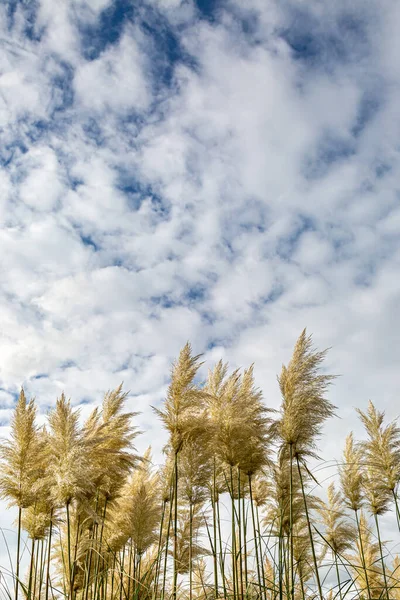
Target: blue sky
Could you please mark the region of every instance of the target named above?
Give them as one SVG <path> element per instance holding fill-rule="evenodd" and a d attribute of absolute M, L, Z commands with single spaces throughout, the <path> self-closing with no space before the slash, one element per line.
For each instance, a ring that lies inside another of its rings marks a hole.
<path fill-rule="evenodd" d="M 14 0 L 0 5 L 0 249 L 2 277 L 0 296 L 0 422 L 4 434 L 20 385 L 37 398 L 42 419 L 63 389 L 85 415 L 107 390 L 124 380 L 132 408 L 141 411 L 141 450 L 150 442 L 159 453 L 163 440 L 149 406 L 159 403 L 165 394 L 171 362 L 189 338 L 196 353 L 204 352 L 204 371 L 222 356 L 234 368 L 255 362 L 257 380 L 269 405 L 277 407 L 280 400 L 275 377 L 305 325 L 320 348 L 331 346 L 327 368 L 341 375 L 330 395 L 344 420 L 327 425 L 326 455 L 334 454 L 349 429 L 358 427 L 353 406 L 365 407 L 370 397 L 393 418 L 398 412 L 400 213 L 399 179 L 399 9 L 396 3 L 364 1 L 326 3 L 282 0 L 150 0 L 141 3 L 124 0 Z"/>

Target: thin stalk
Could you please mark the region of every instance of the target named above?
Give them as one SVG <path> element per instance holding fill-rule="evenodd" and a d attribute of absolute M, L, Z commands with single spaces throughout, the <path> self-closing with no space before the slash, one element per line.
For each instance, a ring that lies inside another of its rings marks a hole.
<path fill-rule="evenodd" d="M 290 585 L 291 583 L 289 598 L 294 599 L 295 587 L 294 562 L 294 551 L 293 528 L 293 444 L 290 444 L 290 488 L 289 492 L 290 496 L 289 515 L 290 524 L 289 526 L 290 546 L 289 544 L 290 560 Z"/>
<path fill-rule="evenodd" d="M 63 542 L 60 528 L 58 531 L 60 548 L 61 553 L 62 567 L 62 577 L 63 593 L 65 597 L 66 599 L 68 595 L 66 580 L 67 568 L 65 561 Z M 53 595 L 53 591 L 52 589 L 52 593 Z"/>
<path fill-rule="evenodd" d="M 178 558 L 178 453 L 176 450 L 174 460 L 175 465 L 174 474 L 175 474 L 174 481 L 174 527 L 173 531 L 174 537 L 173 562 L 173 600 L 177 600 L 177 588 L 178 570 L 177 566 Z"/>
<path fill-rule="evenodd" d="M 238 512 L 237 510 L 238 518 L 238 532 L 239 550 L 238 555 L 239 553 L 239 566 L 240 584 L 240 588 L 241 598 L 244 599 L 243 578 L 243 569 L 242 546 L 242 540 L 241 529 L 242 525 L 241 520 L 242 522 L 241 515 L 241 491 L 240 470 L 238 467 Z"/>
<path fill-rule="evenodd" d="M 140 593 L 141 583 L 141 560 L 142 556 L 139 552 L 138 554 L 137 575 L 138 587 L 138 592 L 136 596 L 137 597 L 139 597 Z"/>
<path fill-rule="evenodd" d="M 217 535 L 216 512 L 216 493 L 217 495 L 216 486 L 216 468 L 215 457 L 214 455 L 213 464 L 213 479 L 212 500 L 213 522 L 214 551 L 213 553 L 214 567 L 214 584 L 215 598 L 219 598 L 218 585 L 218 573 L 217 550 Z"/>
<path fill-rule="evenodd" d="M 100 531 L 100 535 L 98 549 L 98 554 L 96 564 L 94 582 L 94 597 L 96 598 L 97 593 L 97 589 L 98 577 L 100 565 L 102 558 L 102 544 L 104 528 L 106 516 L 107 507 L 108 503 L 108 498 L 106 495 L 104 506 L 101 525 Z"/>
<path fill-rule="evenodd" d="M 374 518 L 376 526 L 378 539 L 380 554 L 381 561 L 383 574 L 385 589 L 387 600 L 389 600 L 389 596 L 387 579 L 386 572 L 385 564 L 383 554 L 383 549 L 381 539 L 378 517 L 376 513 L 374 513 Z"/>
<path fill-rule="evenodd" d="M 48 600 L 48 595 L 50 584 L 50 571 L 51 549 L 52 530 L 53 522 L 53 509 L 51 509 L 50 519 L 49 534 L 48 542 L 47 563 L 46 581 L 45 592 L 45 600 Z"/>
<path fill-rule="evenodd" d="M 256 516 L 258 533 L 259 547 L 259 552 L 261 567 L 262 580 L 264 583 L 264 589 L 265 587 L 265 575 L 264 564 L 262 546 L 262 541 L 260 527 L 259 513 L 257 503 L 256 506 Z"/>
<path fill-rule="evenodd" d="M 289 580 L 290 576 L 289 567 L 289 558 L 288 554 L 289 544 L 289 538 L 287 544 L 285 543 L 286 541 L 286 537 L 283 537 L 283 553 L 284 567 L 285 579 L 286 597 L 289 598 L 289 593 L 290 587 Z"/>
<path fill-rule="evenodd" d="M 395 503 L 396 513 L 397 522 L 399 530 L 400 532 L 400 510 L 399 508 L 397 495 L 394 489 L 390 490 L 392 491 L 393 498 Z"/>
<path fill-rule="evenodd" d="M 172 520 L 172 516 L 174 497 L 174 485 L 171 486 L 171 491 L 170 508 L 168 521 L 166 542 L 164 562 L 163 581 L 161 600 L 164 600 L 165 593 L 166 579 L 167 570 L 168 562 L 168 551 L 170 532 L 171 524 Z"/>
<path fill-rule="evenodd" d="M 21 525 L 22 509 L 19 505 L 18 512 L 18 521 L 17 544 L 17 550 L 16 569 L 16 573 L 15 594 L 15 600 L 18 600 L 19 582 L 20 551 L 21 531 Z"/>
<path fill-rule="evenodd" d="M 67 542 L 68 564 L 68 578 L 69 592 L 69 596 L 70 600 L 72 600 L 73 595 L 72 582 L 72 574 L 71 551 L 71 541 L 70 537 L 71 533 L 70 520 L 70 515 L 69 508 L 70 502 L 66 502 L 67 524 Z"/>
<path fill-rule="evenodd" d="M 136 594 L 137 573 L 137 568 L 136 549 L 133 554 L 133 584 L 134 588 L 133 589 L 134 593 L 133 596 L 137 595 Z M 129 595 L 128 593 L 128 597 L 129 599 Z"/>
<path fill-rule="evenodd" d="M 236 557 L 236 543 L 235 520 L 235 511 L 234 498 L 233 475 L 233 469 L 230 465 L 230 469 L 231 491 L 230 489 L 231 497 L 232 512 L 231 521 L 231 532 L 232 538 L 231 542 L 232 562 L 232 572 L 233 594 L 233 599 L 236 600 L 237 589 L 236 585 L 237 581 L 237 577 L 236 570 L 237 572 Z"/>
<path fill-rule="evenodd" d="M 32 599 L 31 598 L 32 589 L 33 573 L 33 569 L 35 562 L 35 539 L 33 538 L 32 537 L 31 554 L 28 584 L 28 597 L 27 595 L 28 600 Z"/>
<path fill-rule="evenodd" d="M 158 544 L 158 548 L 156 560 L 155 582 L 154 585 L 154 594 L 155 598 L 157 597 L 158 585 L 160 571 L 161 563 L 161 551 L 162 543 L 163 529 L 165 513 L 167 501 L 163 500 L 162 505 L 161 519 L 160 526 Z"/>
<path fill-rule="evenodd" d="M 221 525 L 220 513 L 219 504 L 219 498 L 216 503 L 217 514 L 218 534 L 219 541 L 220 557 L 220 565 L 223 585 L 224 595 L 224 600 L 228 599 L 227 598 L 226 578 L 225 575 L 225 560 L 223 552 L 222 544 Z"/>
<path fill-rule="evenodd" d="M 300 573 L 300 578 L 299 576 L 300 581 L 302 597 L 302 600 L 306 600 L 305 590 L 304 585 L 304 579 L 302 575 Z"/>
<path fill-rule="evenodd" d="M 92 565 L 93 547 L 93 541 L 95 537 L 95 530 L 97 535 L 97 528 L 96 523 L 94 523 L 90 532 L 90 539 L 89 537 L 90 544 L 85 560 L 85 567 L 84 590 L 84 594 L 82 594 L 83 600 L 88 600 L 90 580 L 91 570 Z M 97 491 L 96 498 L 94 513 L 97 515 L 99 495 L 99 491 Z"/>
<path fill-rule="evenodd" d="M 36 548 L 35 567 L 33 577 L 33 599 L 36 596 L 37 580 L 38 569 L 41 567 L 40 562 L 40 548 L 41 544 L 39 539 Z M 42 542 L 42 547 L 43 545 L 43 540 Z"/>
<path fill-rule="evenodd" d="M 335 561 L 336 572 L 338 584 L 339 594 L 340 600 L 343 600 L 342 595 L 341 584 L 340 575 L 337 557 L 337 553 L 335 552 L 333 552 Z"/>
<path fill-rule="evenodd" d="M 282 553 L 283 531 L 283 514 L 281 508 L 280 523 L 279 535 L 278 542 L 278 553 L 279 557 L 278 564 L 279 588 L 279 600 L 283 600 L 283 560 Z"/>
<path fill-rule="evenodd" d="M 130 543 L 128 559 L 128 576 L 127 593 L 129 599 L 130 597 L 131 584 L 132 570 L 132 566 L 133 546 L 133 541 L 131 538 Z M 135 572 L 134 571 L 133 576 L 135 576 Z"/>
<path fill-rule="evenodd" d="M 44 570 L 45 566 L 44 556 L 45 550 L 45 541 L 43 538 L 41 546 L 40 568 L 39 585 L 38 596 L 39 600 L 40 600 L 41 596 L 41 591 L 43 583 Z"/>
<path fill-rule="evenodd" d="M 80 517 L 78 517 L 77 522 L 77 529 L 75 538 L 74 551 L 74 555 L 72 569 L 72 573 L 71 577 L 72 583 L 72 589 L 74 586 L 75 577 L 76 569 L 77 555 L 79 538 L 80 532 Z"/>
<path fill-rule="evenodd" d="M 365 557 L 363 545 L 360 525 L 358 516 L 358 512 L 359 511 L 355 510 L 355 514 L 356 518 L 357 528 L 359 536 L 361 554 L 363 570 L 364 570 L 366 584 L 368 596 L 368 599 L 371 600 L 371 595 L 369 583 L 367 570 L 365 561 Z"/>
<path fill-rule="evenodd" d="M 192 547 L 193 525 L 193 505 L 190 500 L 189 507 L 189 600 L 192 600 L 193 594 L 193 583 L 192 562 Z"/>
<path fill-rule="evenodd" d="M 120 572 L 120 600 L 122 600 L 122 596 L 124 589 L 123 580 L 124 570 L 125 550 L 125 546 L 123 546 L 122 553 L 121 563 Z"/>
<path fill-rule="evenodd" d="M 111 587 L 111 595 L 110 600 L 113 600 L 114 594 L 114 585 L 115 575 L 116 557 L 116 553 L 114 553 L 113 560 L 112 568 Z"/>
<path fill-rule="evenodd" d="M 324 600 L 323 595 L 321 583 L 318 569 L 318 565 L 317 560 L 314 543 L 311 527 L 311 524 L 308 509 L 305 492 L 304 488 L 303 479 L 300 466 L 299 458 L 300 457 L 296 456 L 297 464 L 300 480 L 305 511 L 306 515 L 307 524 L 309 535 L 312 552 L 316 578 L 320 600 Z"/>
<path fill-rule="evenodd" d="M 243 493 L 242 502 L 243 528 L 243 539 L 244 561 L 244 571 L 245 583 L 246 595 L 248 591 L 248 572 L 247 549 L 247 516 L 245 500 L 245 496 Z"/>
<path fill-rule="evenodd" d="M 260 598 L 263 598 L 262 589 L 261 574 L 260 569 L 258 549 L 257 540 L 257 534 L 255 516 L 254 511 L 254 507 L 252 491 L 252 479 L 250 473 L 248 476 L 249 484 L 249 488 L 250 504 L 251 508 L 252 518 L 254 537 L 255 552 L 256 556 L 257 572 L 259 586 Z"/>

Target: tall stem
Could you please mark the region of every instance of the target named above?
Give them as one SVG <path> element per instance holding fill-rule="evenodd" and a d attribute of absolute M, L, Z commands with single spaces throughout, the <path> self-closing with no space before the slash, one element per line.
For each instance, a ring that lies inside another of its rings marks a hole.
<path fill-rule="evenodd" d="M 121 563 L 120 568 L 120 600 L 122 600 L 122 596 L 124 591 L 124 585 L 123 581 L 124 577 L 124 572 L 125 552 L 125 546 L 124 544 L 122 551 Z"/>
<path fill-rule="evenodd" d="M 97 535 L 97 526 L 94 521 L 92 528 L 90 532 L 90 545 L 88 551 L 86 555 L 85 564 L 84 591 L 83 596 L 84 600 L 88 600 L 91 571 L 92 564 L 93 548 L 93 541 L 95 538 L 95 530 Z M 97 517 L 98 504 L 99 498 L 99 491 L 97 491 L 96 498 L 94 513 Z"/>
<path fill-rule="evenodd" d="M 171 486 L 170 508 L 168 521 L 167 532 L 166 544 L 165 549 L 164 566 L 163 575 L 163 584 L 162 589 L 161 600 L 164 600 L 165 593 L 166 579 L 167 570 L 168 562 L 168 552 L 170 532 L 171 524 L 172 520 L 172 516 L 174 497 L 174 486 Z"/>
<path fill-rule="evenodd" d="M 22 509 L 19 505 L 18 512 L 18 521 L 17 544 L 17 549 L 16 570 L 15 593 L 15 600 L 18 600 L 19 582 L 19 578 L 20 556 L 20 552 L 21 530 L 21 523 Z"/>
<path fill-rule="evenodd" d="M 230 466 L 230 476 L 231 488 L 230 492 L 231 496 L 231 508 L 232 512 L 231 519 L 231 532 L 232 538 L 231 542 L 232 560 L 232 572 L 233 594 L 233 600 L 236 600 L 237 589 L 236 585 L 237 581 L 237 577 L 236 573 L 237 569 L 236 558 L 236 542 L 235 519 L 234 491 L 233 480 L 233 468 L 234 467 Z"/>
<path fill-rule="evenodd" d="M 225 560 L 223 552 L 222 543 L 221 524 L 220 513 L 219 502 L 219 498 L 216 503 L 217 514 L 218 532 L 219 543 L 220 557 L 220 563 L 222 579 L 223 584 L 224 596 L 224 600 L 228 599 L 227 598 L 226 578 L 225 575 Z"/>
<path fill-rule="evenodd" d="M 240 588 L 241 598 L 244 599 L 243 578 L 243 569 L 242 546 L 242 537 L 241 530 L 242 526 L 241 511 L 241 485 L 240 474 L 240 470 L 238 467 L 238 512 L 237 510 L 238 518 L 238 531 L 239 553 L 238 551 L 239 559 L 239 568 L 240 584 Z"/>
<path fill-rule="evenodd" d="M 31 556 L 29 572 L 28 587 L 28 600 L 31 600 L 32 589 L 33 575 L 33 570 L 35 563 L 35 540 L 36 539 L 32 538 L 31 551 Z"/>
<path fill-rule="evenodd" d="M 178 450 L 175 453 L 175 467 L 174 471 L 175 475 L 174 482 L 174 529 L 174 539 L 173 562 L 173 600 L 176 600 L 177 596 L 177 590 L 178 568 L 177 561 L 178 563 Z"/>
<path fill-rule="evenodd" d="M 371 593 L 368 576 L 366 564 L 363 544 L 362 535 L 360 524 L 358 516 L 358 512 L 356 509 L 355 512 L 358 533 L 359 535 L 360 547 L 362 563 L 363 568 L 365 577 L 366 587 L 367 587 L 368 599 L 371 600 Z"/>
<path fill-rule="evenodd" d="M 51 509 L 50 517 L 49 534 L 48 542 L 47 563 L 46 581 L 45 590 L 45 600 L 48 600 L 48 596 L 50 584 L 50 572 L 51 550 L 52 533 L 53 519 L 53 509 Z"/>
<path fill-rule="evenodd" d="M 158 586 L 161 563 L 161 551 L 162 545 L 163 529 L 165 513 L 167 501 L 163 499 L 162 505 L 161 518 L 159 534 L 158 545 L 158 549 L 156 559 L 156 567 L 154 589 L 154 595 L 156 599 L 157 597 Z"/>
<path fill-rule="evenodd" d="M 399 530 L 400 532 L 400 510 L 399 508 L 397 495 L 395 491 L 395 489 L 391 489 L 392 493 L 395 504 L 396 514 L 397 522 Z"/>
<path fill-rule="evenodd" d="M 40 563 L 39 580 L 38 596 L 39 600 L 40 600 L 41 596 L 41 592 L 43 581 L 45 563 L 44 559 L 45 547 L 45 540 L 43 539 L 42 538 L 41 549 Z"/>
<path fill-rule="evenodd" d="M 112 567 L 111 586 L 111 593 L 110 600 L 113 600 L 114 596 L 114 585 L 115 575 L 116 557 L 116 553 L 114 553 Z"/>
<path fill-rule="evenodd" d="M 311 526 L 308 509 L 306 497 L 304 488 L 303 479 L 300 466 L 299 458 L 300 457 L 296 456 L 297 464 L 300 480 L 305 511 L 306 515 L 307 524 L 309 535 L 312 552 L 318 589 L 320 600 L 323 600 L 323 596 L 321 583 L 319 574 L 318 565 L 315 549 Z"/>
<path fill-rule="evenodd" d="M 94 594 L 95 600 L 97 595 L 97 589 L 98 577 L 100 565 L 102 558 L 102 544 L 104 528 L 106 516 L 107 507 L 108 503 L 108 499 L 106 496 L 104 506 L 100 531 L 100 536 L 99 541 L 98 552 L 95 571 L 94 586 Z"/>
<path fill-rule="evenodd" d="M 137 564 L 137 574 L 138 588 L 138 592 L 135 597 L 140 597 L 141 581 L 141 553 L 138 553 Z"/>
<path fill-rule="evenodd" d="M 133 546 L 133 541 L 131 538 L 130 543 L 128 559 L 128 576 L 127 593 L 129 599 L 130 597 L 131 584 L 132 572 L 132 566 Z M 134 575 L 132 576 L 135 576 L 135 572 Z"/>
<path fill-rule="evenodd" d="M 72 575 L 71 552 L 71 542 L 70 535 L 71 537 L 70 524 L 70 516 L 69 507 L 70 503 L 69 500 L 66 504 L 67 522 L 67 542 L 68 564 L 68 576 L 69 596 L 70 600 L 72 600 L 73 589 L 72 588 Z"/>
<path fill-rule="evenodd" d="M 213 464 L 213 476 L 212 499 L 213 525 L 213 529 L 214 549 L 213 553 L 214 567 L 214 584 L 215 598 L 218 598 L 219 594 L 218 589 L 218 572 L 217 549 L 217 534 L 216 511 L 216 497 L 217 493 L 216 486 L 216 464 L 215 457 L 214 455 Z"/>
<path fill-rule="evenodd" d="M 290 556 L 290 593 L 289 598 L 294 599 L 295 584 L 294 563 L 294 551 L 293 528 L 293 444 L 290 444 L 290 498 L 289 515 L 290 523 L 289 528 L 290 544 L 289 548 Z"/>
<path fill-rule="evenodd" d="M 190 500 L 189 507 L 189 600 L 192 600 L 193 594 L 193 583 L 192 562 L 192 547 L 193 525 L 193 505 Z"/>
<path fill-rule="evenodd" d="M 76 527 L 77 527 L 75 539 L 74 550 L 74 556 L 73 561 L 71 578 L 72 582 L 71 584 L 73 589 L 75 579 L 76 569 L 78 546 L 80 531 L 80 519 L 78 516 Z"/>
<path fill-rule="evenodd" d="M 282 553 L 283 539 L 283 512 L 281 508 L 280 521 L 279 533 L 278 544 L 278 561 L 279 593 L 279 600 L 283 600 L 283 557 Z"/>
<path fill-rule="evenodd" d="M 257 528 L 258 532 L 259 548 L 259 552 L 261 567 L 262 580 L 264 584 L 264 590 L 266 587 L 266 582 L 264 566 L 263 554 L 262 545 L 262 541 L 259 516 L 258 506 L 256 503 L 256 510 Z"/>
<path fill-rule="evenodd" d="M 40 549 L 41 545 L 43 548 L 43 539 L 42 541 L 42 545 L 40 540 L 38 540 L 38 542 L 36 546 L 36 550 L 35 565 L 33 577 L 33 599 L 34 599 L 36 595 L 37 585 L 37 579 L 38 571 L 41 567 L 40 562 Z"/>
<path fill-rule="evenodd" d="M 340 574 L 338 565 L 337 554 L 336 552 L 333 552 L 334 554 L 335 563 L 337 579 L 338 583 L 338 587 L 340 600 L 344 600 L 342 598 L 341 581 L 340 578 Z"/>
<path fill-rule="evenodd" d="M 383 554 L 383 548 L 381 540 L 379 524 L 378 519 L 378 517 L 376 513 L 374 513 L 374 517 L 377 531 L 378 540 L 380 552 L 380 556 L 381 560 L 383 575 L 384 580 L 385 590 L 387 600 L 389 600 L 389 596 L 387 579 L 386 572 L 385 564 Z"/>
<path fill-rule="evenodd" d="M 246 595 L 248 592 L 248 572 L 247 549 L 247 517 L 245 501 L 245 495 L 243 492 L 242 503 L 243 527 L 243 543 L 244 565 L 244 571 L 245 583 Z"/>
<path fill-rule="evenodd" d="M 262 589 L 261 575 L 260 568 L 258 551 L 257 536 L 257 531 L 254 511 L 254 507 L 252 491 L 252 478 L 250 474 L 248 476 L 249 486 L 249 490 L 250 502 L 252 517 L 253 528 L 254 542 L 256 558 L 257 568 L 257 572 L 259 588 L 260 598 L 263 598 Z"/>

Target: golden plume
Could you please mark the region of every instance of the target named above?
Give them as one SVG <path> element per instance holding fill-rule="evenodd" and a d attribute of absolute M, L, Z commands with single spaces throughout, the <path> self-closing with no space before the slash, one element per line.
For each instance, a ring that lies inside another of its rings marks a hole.
<path fill-rule="evenodd" d="M 271 424 L 272 422 L 269 415 L 272 411 L 263 404 L 261 391 L 255 387 L 254 378 L 254 368 L 252 364 L 242 375 L 240 388 L 241 404 L 242 402 L 245 418 L 244 443 L 242 447 L 242 452 L 237 463 L 238 468 L 249 476 L 253 475 L 270 463 Z"/>
<path fill-rule="evenodd" d="M 352 431 L 346 438 L 345 447 L 343 454 L 343 463 L 339 468 L 340 481 L 345 503 L 347 507 L 355 511 L 359 510 L 362 506 L 364 501 L 363 490 L 363 474 L 361 469 L 362 455 L 362 450 L 355 444 Z"/>
<path fill-rule="evenodd" d="M 282 397 L 282 403 L 280 411 L 280 417 L 274 425 L 274 430 L 282 442 L 281 452 L 289 453 L 289 449 L 292 448 L 292 455 L 301 457 L 310 456 L 317 458 L 315 438 L 321 434 L 322 425 L 327 419 L 335 414 L 335 406 L 325 398 L 325 393 L 335 376 L 319 374 L 320 368 L 328 350 L 316 351 L 312 345 L 312 336 L 306 334 L 306 329 L 304 329 L 297 341 L 290 361 L 287 367 L 283 366 L 278 380 Z"/>
<path fill-rule="evenodd" d="M 85 496 L 94 488 L 93 475 L 88 458 L 88 447 L 85 443 L 85 439 L 79 426 L 79 410 L 73 410 L 69 400 L 63 394 L 57 399 L 56 406 L 48 415 L 49 429 L 47 436 L 50 458 L 49 473 L 53 482 L 51 489 L 52 497 L 56 505 L 68 505 L 74 498 L 79 499 Z"/>
<path fill-rule="evenodd" d="M 149 447 L 143 458 L 143 462 L 142 466 L 136 469 L 130 477 L 123 490 L 122 496 L 115 509 L 114 514 L 119 516 L 116 520 L 119 529 L 126 532 L 127 537 L 132 539 L 136 555 L 141 556 L 157 539 L 157 529 L 160 517 L 159 486 L 158 475 L 151 472 L 151 450 Z"/>
<path fill-rule="evenodd" d="M 212 457 L 210 450 L 210 442 L 209 429 L 205 426 L 200 434 L 194 439 L 189 440 L 182 450 L 180 457 L 180 490 L 183 497 L 188 504 L 203 504 L 207 495 L 207 486 L 211 478 L 213 468 Z"/>
<path fill-rule="evenodd" d="M 123 408 L 128 392 L 123 392 L 121 383 L 115 390 L 108 391 L 104 396 L 101 413 L 96 408 L 86 422 L 83 429 L 83 435 L 88 451 L 88 459 L 91 465 L 96 492 L 103 494 L 108 501 L 112 501 L 118 495 L 127 475 L 138 462 L 138 458 L 133 441 L 140 432 L 132 424 L 132 418 L 136 416 L 137 412 L 123 412 Z"/>
<path fill-rule="evenodd" d="M 383 426 L 384 412 L 379 412 L 369 400 L 367 412 L 356 409 L 367 433 L 369 439 L 359 443 L 363 453 L 364 475 L 364 486 L 367 500 L 373 513 L 378 515 L 386 512 L 391 497 L 395 495 L 395 490 L 400 478 L 400 431 L 395 422 L 391 422 L 387 426 Z"/>
<path fill-rule="evenodd" d="M 317 507 L 317 511 L 321 517 L 324 528 L 324 538 L 328 546 L 334 554 L 342 554 L 351 548 L 357 536 L 356 528 L 349 522 L 343 509 L 344 503 L 341 493 L 335 489 L 334 482 L 329 484 L 327 491 L 327 502 L 321 502 L 321 506 Z"/>
<path fill-rule="evenodd" d="M 174 453 L 178 453 L 186 440 L 196 436 L 203 427 L 205 422 L 199 416 L 204 404 L 205 392 L 196 386 L 194 379 L 202 363 L 198 362 L 201 355 L 192 356 L 190 343 L 186 343 L 180 353 L 177 361 L 173 364 L 171 372 L 171 380 L 165 401 L 163 410 L 153 407 L 154 411 L 160 418 L 170 435 L 169 443 Z"/>
<path fill-rule="evenodd" d="M 10 439 L 3 442 L 0 446 L 0 498 L 8 500 L 10 506 L 17 506 L 21 508 L 26 508 L 32 505 L 35 499 L 36 489 L 43 470 L 44 442 L 43 437 L 39 435 L 39 431 L 35 423 L 36 415 L 36 406 L 33 398 L 28 403 L 23 389 L 22 388 L 12 418 Z"/>

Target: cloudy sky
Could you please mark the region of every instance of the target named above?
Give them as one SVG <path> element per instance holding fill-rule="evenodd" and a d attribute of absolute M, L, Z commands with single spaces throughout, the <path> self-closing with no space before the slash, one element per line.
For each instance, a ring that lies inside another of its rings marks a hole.
<path fill-rule="evenodd" d="M 300 332 L 306 325 L 318 348 L 331 347 L 326 364 L 328 372 L 341 374 L 330 394 L 342 417 L 328 424 L 323 456 L 338 456 L 347 431 L 358 426 L 353 406 L 366 407 L 369 397 L 392 418 L 399 413 L 400 285 L 400 167 L 399 163 L 400 107 L 400 4 L 391 1 L 233 0 L 10 0 L 0 6 L 0 255 L 1 259 L 0 322 L 0 433 L 4 435 L 21 384 L 37 401 L 43 418 L 63 390 L 85 412 L 102 400 L 103 393 L 123 381 L 130 394 L 129 407 L 142 412 L 137 424 L 147 432 L 138 441 L 140 450 L 152 443 L 157 456 L 164 442 L 150 406 L 163 401 L 171 363 L 188 339 L 195 353 L 204 353 L 204 371 L 222 356 L 233 367 L 255 363 L 256 378 L 270 407 L 280 403 L 276 376 Z"/>

